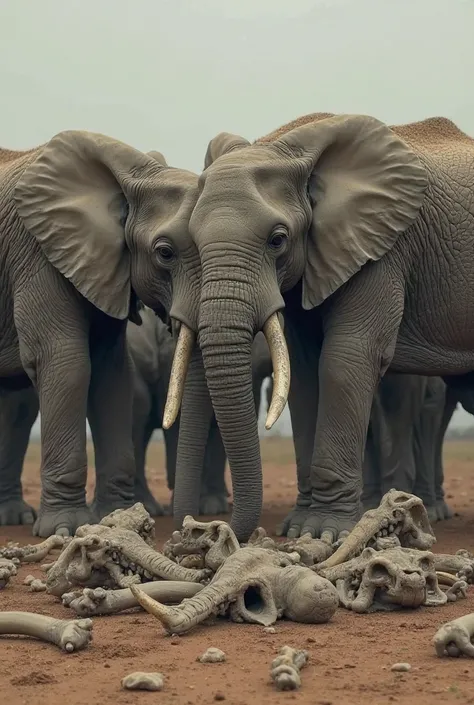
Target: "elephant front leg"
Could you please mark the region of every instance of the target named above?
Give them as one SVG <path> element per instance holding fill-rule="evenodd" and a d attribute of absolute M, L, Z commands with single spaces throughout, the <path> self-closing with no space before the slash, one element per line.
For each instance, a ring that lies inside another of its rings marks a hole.
<path fill-rule="evenodd" d="M 24 501 L 21 480 L 22 469 L 32 426 L 37 417 L 39 408 L 37 395 L 35 389 L 31 386 L 21 390 L 5 392 L 0 394 L 0 526 L 7 525 L 34 524 L 36 516 L 35 510 Z"/>
<path fill-rule="evenodd" d="M 91 350 L 91 380 L 89 393 L 88 416 L 94 444 L 96 467 L 96 489 L 92 508 L 95 514 L 100 518 L 119 508 L 130 507 L 134 501 L 135 463 L 132 436 L 133 406 L 133 392 L 132 365 L 126 345 L 126 323 L 100 315 L 100 332 L 93 330 Z"/>

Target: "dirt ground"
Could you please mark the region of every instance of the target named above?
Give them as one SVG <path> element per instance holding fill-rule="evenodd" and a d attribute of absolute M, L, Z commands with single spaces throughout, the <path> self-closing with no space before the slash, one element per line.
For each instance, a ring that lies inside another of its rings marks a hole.
<path fill-rule="evenodd" d="M 278 621 L 275 634 L 267 634 L 258 625 L 239 625 L 219 620 L 215 625 L 197 628 L 183 637 L 170 639 L 152 616 L 135 610 L 119 616 L 94 618 L 93 643 L 84 651 L 66 655 L 53 646 L 20 637 L 0 637 L 0 703 L 33 705 L 151 703 L 190 705 L 224 701 L 232 705 L 244 705 L 296 701 L 304 705 L 345 705 L 397 703 L 401 705 L 434 705 L 438 703 L 474 703 L 473 663 L 466 658 L 438 659 L 430 640 L 441 623 L 474 610 L 474 586 L 465 600 L 442 607 L 381 614 L 357 615 L 340 608 L 329 624 L 310 626 Z M 474 549 L 474 443 L 450 441 L 445 445 L 447 497 L 460 516 L 435 527 L 437 537 L 436 552 L 453 552 L 460 548 Z M 270 533 L 289 508 L 295 492 L 294 461 L 291 441 L 275 438 L 263 442 L 265 502 L 262 524 Z M 28 572 L 40 578 L 41 570 L 33 565 L 23 567 L 0 596 L 1 610 L 28 610 L 63 618 L 73 617 L 56 599 L 43 593 L 30 593 L 22 583 Z M 283 644 L 309 650 L 309 663 L 302 672 L 302 688 L 294 693 L 277 693 L 269 681 L 269 664 Z M 122 691 L 120 684 L 122 676 L 137 670 L 163 672 L 166 686 L 161 693 Z M 151 485 L 158 498 L 165 503 L 168 499 L 163 470 L 163 449 L 160 443 L 150 447 L 148 463 Z M 31 445 L 25 468 L 24 485 L 26 500 L 37 505 L 40 490 L 38 445 Z M 0 546 L 10 539 L 28 543 L 32 541 L 29 528 L 0 527 Z M 199 664 L 195 659 L 212 645 L 226 652 L 227 660 L 222 664 Z M 170 518 L 156 519 L 157 547 L 161 546 L 172 530 Z M 409 673 L 394 673 L 389 669 L 395 662 L 409 662 L 412 668 Z"/>

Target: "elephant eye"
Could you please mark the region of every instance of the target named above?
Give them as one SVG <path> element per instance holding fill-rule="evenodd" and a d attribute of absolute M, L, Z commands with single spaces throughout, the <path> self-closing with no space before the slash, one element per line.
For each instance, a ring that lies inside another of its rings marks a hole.
<path fill-rule="evenodd" d="M 165 265 L 169 265 L 173 261 L 175 257 L 175 253 L 172 247 L 169 243 L 164 243 L 163 242 L 155 244 L 154 250 L 158 259 L 161 263 Z"/>
<path fill-rule="evenodd" d="M 288 238 L 288 234 L 286 229 L 280 228 L 274 231 L 273 231 L 268 241 L 269 248 L 275 252 L 281 252 L 285 247 L 287 243 Z"/>

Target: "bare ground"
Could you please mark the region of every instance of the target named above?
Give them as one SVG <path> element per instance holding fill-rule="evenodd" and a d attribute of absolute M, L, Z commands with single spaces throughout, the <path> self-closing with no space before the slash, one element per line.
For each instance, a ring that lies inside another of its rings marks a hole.
<path fill-rule="evenodd" d="M 93 643 L 85 651 L 68 655 L 61 653 L 56 647 L 19 637 L 0 637 L 0 702 L 10 705 L 64 705 L 161 702 L 166 704 L 191 705 L 223 700 L 230 705 L 244 705 L 296 701 L 304 705 L 346 705 L 399 703 L 405 705 L 430 705 L 454 703 L 474 703 L 473 663 L 467 659 L 437 659 L 430 640 L 441 623 L 474 610 L 474 586 L 464 601 L 437 608 L 370 615 L 356 615 L 340 608 L 330 624 L 313 626 L 279 622 L 273 635 L 266 634 L 261 627 L 218 621 L 214 626 L 203 626 L 180 638 L 168 638 L 152 616 L 134 610 L 122 616 L 94 618 Z M 474 549 L 474 474 L 474 443 L 448 442 L 445 448 L 448 499 L 460 515 L 435 527 L 437 538 L 436 551 L 453 552 L 459 548 Z M 271 532 L 288 510 L 295 493 L 294 461 L 291 440 L 271 439 L 263 442 L 265 502 L 262 524 Z M 40 568 L 26 565 L 0 595 L 1 610 L 27 610 L 69 619 L 73 615 L 52 597 L 41 593 L 29 593 L 22 581 L 29 572 L 40 578 Z M 302 673 L 302 689 L 294 693 L 277 693 L 269 682 L 269 664 L 283 644 L 308 649 L 310 656 L 309 663 Z M 166 686 L 162 693 L 128 692 L 120 690 L 122 676 L 137 670 L 163 672 Z M 39 449 L 33 443 L 29 450 L 24 476 L 25 498 L 36 506 L 39 496 Z M 163 448 L 155 443 L 150 450 L 148 463 L 152 487 L 159 499 L 166 503 L 168 497 L 163 470 Z M 0 545 L 9 540 L 31 543 L 30 529 L 21 527 L 0 528 Z M 200 664 L 195 661 L 211 645 L 226 651 L 227 660 L 224 664 Z M 158 548 L 172 531 L 170 518 L 156 521 Z M 392 673 L 390 665 L 401 661 L 411 663 L 410 673 Z"/>

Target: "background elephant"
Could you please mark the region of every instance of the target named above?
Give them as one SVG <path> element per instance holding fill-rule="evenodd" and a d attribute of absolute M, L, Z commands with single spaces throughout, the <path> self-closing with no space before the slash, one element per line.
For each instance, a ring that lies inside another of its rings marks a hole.
<path fill-rule="evenodd" d="M 150 492 L 146 479 L 145 466 L 146 450 L 154 430 L 162 428 L 164 410 L 176 341 L 171 336 L 167 327 L 149 308 L 141 312 L 143 323 L 140 327 L 130 323 L 127 332 L 127 338 L 135 369 L 133 434 L 137 472 L 135 488 L 136 501 L 142 501 L 152 515 L 163 514 L 163 509 Z M 199 513 L 203 515 L 213 515 L 228 512 L 228 493 L 224 479 L 226 455 L 215 417 L 211 420 L 203 467 Z M 260 408 L 262 383 L 267 377 L 271 377 L 272 367 L 268 346 L 262 334 L 254 339 L 252 357 L 253 393 L 257 415 Z M 179 428 L 179 417 L 169 429 L 162 429 L 166 448 L 166 467 L 168 487 L 174 489 Z"/>
<path fill-rule="evenodd" d="M 297 457 L 298 494 L 295 506 L 280 528 L 280 533 L 296 535 L 307 532 L 331 541 L 351 530 L 361 513 L 362 464 L 372 404 L 377 385 L 388 369 L 398 373 L 430 375 L 460 375 L 474 370 L 473 310 L 469 283 L 473 270 L 471 246 L 474 229 L 472 205 L 474 142 L 447 119 L 438 118 L 392 128 L 369 116 L 312 114 L 288 124 L 252 144 L 242 138 L 222 132 L 209 144 L 198 197 L 188 227 L 199 253 L 202 269 L 199 314 L 192 332 L 198 336 L 210 395 L 228 456 L 235 488 L 232 527 L 243 541 L 259 522 L 262 497 L 257 421 L 251 409 L 249 362 L 251 343 L 256 331 L 267 331 L 274 356 L 274 390 L 269 424 L 279 415 L 288 394 Z M 190 484 L 178 462 L 175 509 L 176 524 L 193 508 Z M 285 337 L 279 328 L 276 313 L 284 310 Z"/>
<path fill-rule="evenodd" d="M 125 339 L 127 318 L 138 322 L 137 297 L 152 307 L 161 305 L 170 297 L 168 252 L 158 243 L 162 229 L 183 235 L 183 246 L 187 253 L 186 268 L 194 265 L 187 225 L 197 192 L 197 175 L 168 167 L 159 153 L 147 155 L 111 138 L 88 132 L 70 131 L 57 134 L 46 145 L 28 152 L 0 151 L 0 390 L 36 387 L 41 413 L 42 459 L 41 463 L 42 497 L 33 532 L 43 537 L 55 533 L 69 534 L 92 518 L 85 499 L 87 465 L 86 448 L 86 415 L 88 416 L 95 447 L 97 477 L 94 513 L 100 516 L 133 503 L 134 457 L 131 433 L 132 417 L 132 375 Z M 18 497 L 18 483 L 11 485 L 13 493 L 1 495 L 0 517 L 17 522 L 31 518 L 28 509 Z"/>

